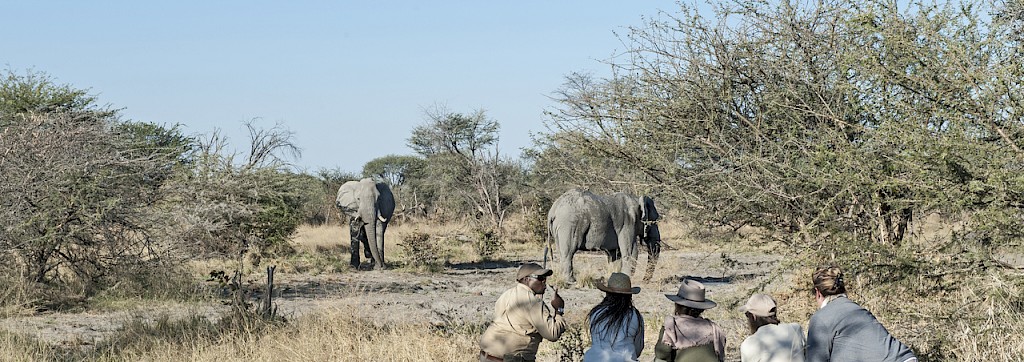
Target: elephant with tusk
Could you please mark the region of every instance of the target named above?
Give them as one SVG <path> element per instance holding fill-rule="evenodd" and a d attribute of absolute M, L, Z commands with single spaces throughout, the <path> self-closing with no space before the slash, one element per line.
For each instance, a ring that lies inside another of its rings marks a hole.
<path fill-rule="evenodd" d="M 603 250 L 616 271 L 631 275 L 637 261 L 641 243 L 645 246 L 649 254 L 649 261 L 645 281 L 650 279 L 660 253 L 660 233 L 656 222 L 660 217 L 652 199 L 646 196 L 636 197 L 622 192 L 604 196 L 577 189 L 571 189 L 555 200 L 548 214 L 549 242 L 552 238 L 554 242 L 554 251 L 561 259 L 562 273 L 570 284 L 575 283 L 573 272 L 573 256 L 577 250 Z"/>
<path fill-rule="evenodd" d="M 387 226 L 395 211 L 395 202 L 394 197 L 388 185 L 368 178 L 357 181 L 348 181 L 339 188 L 336 203 L 341 213 L 349 216 L 349 220 L 351 244 L 351 264 L 355 269 L 360 266 L 359 245 L 363 244 L 365 257 L 373 263 L 375 269 L 384 269 L 384 237 Z"/>

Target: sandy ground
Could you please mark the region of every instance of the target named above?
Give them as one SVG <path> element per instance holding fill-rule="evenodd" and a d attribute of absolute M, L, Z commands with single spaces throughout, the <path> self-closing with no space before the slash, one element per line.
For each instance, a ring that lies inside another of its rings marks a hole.
<path fill-rule="evenodd" d="M 516 268 L 520 263 L 534 260 L 511 261 L 452 265 L 441 272 L 432 274 L 415 274 L 393 270 L 353 272 L 310 276 L 277 273 L 276 280 L 278 295 L 274 298 L 280 314 L 289 319 L 332 308 L 355 309 L 381 323 L 427 322 L 436 325 L 454 323 L 485 324 L 490 321 L 495 301 L 502 292 L 513 285 Z M 682 277 L 691 277 L 705 283 L 709 291 L 708 297 L 721 305 L 705 314 L 729 331 L 730 352 L 734 352 L 744 334 L 742 316 L 735 310 L 755 287 L 772 278 L 780 267 L 780 257 L 768 255 L 730 255 L 724 258 L 717 252 L 694 253 L 675 250 L 664 252 L 659 267 L 650 282 L 641 282 L 642 269 L 637 271 L 633 282 L 644 290 L 633 299 L 649 324 L 657 325 L 673 306 L 663 295 L 675 293 Z M 0 320 L 0 327 L 39 338 L 47 343 L 87 347 L 109 335 L 131 318 L 140 317 L 151 319 L 163 314 L 173 317 L 197 313 L 213 318 L 229 309 L 223 305 L 212 302 L 207 305 L 167 306 L 143 310 L 103 313 L 51 313 L 37 316 L 13 317 Z M 602 292 L 587 286 L 576 286 L 560 290 L 570 319 L 582 320 L 591 307 L 597 304 L 603 296 Z M 576 256 L 577 276 L 604 276 L 608 266 L 602 253 L 585 253 Z M 541 360 L 558 360 L 551 349 L 542 348 Z M 642 359 L 649 360 L 655 336 L 648 335 L 648 345 Z M 776 280 L 767 285 L 784 284 L 788 282 Z M 646 257 L 641 257 L 640 267 L 646 266 Z M 729 360 L 738 360 L 738 355 L 730 353 Z"/>

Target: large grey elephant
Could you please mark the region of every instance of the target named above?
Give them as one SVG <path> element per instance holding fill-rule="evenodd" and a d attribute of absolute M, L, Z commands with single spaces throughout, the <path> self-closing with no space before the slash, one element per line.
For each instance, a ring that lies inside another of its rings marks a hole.
<path fill-rule="evenodd" d="M 360 266 L 359 248 L 360 242 L 364 248 L 365 257 L 373 263 L 376 269 L 384 269 L 384 237 L 387 226 L 394 213 L 395 207 L 395 202 L 393 194 L 387 184 L 375 181 L 369 178 L 365 178 L 358 181 L 350 181 L 345 183 L 339 188 L 336 203 L 342 214 L 349 215 L 349 220 L 351 243 L 351 265 L 356 268 Z M 369 237 L 373 237 L 373 243 L 369 242 Z"/>
<path fill-rule="evenodd" d="M 649 263 L 645 280 L 649 279 L 660 252 L 660 233 L 656 222 L 659 216 L 653 200 L 648 196 L 637 197 L 621 192 L 606 196 L 597 195 L 588 191 L 571 189 L 554 201 L 548 215 L 549 238 L 553 238 L 555 252 L 561 259 L 562 272 L 569 284 L 575 283 L 573 272 L 573 256 L 577 250 L 604 250 L 615 270 L 631 275 L 639 254 L 640 244 L 645 244 L 649 254 Z"/>

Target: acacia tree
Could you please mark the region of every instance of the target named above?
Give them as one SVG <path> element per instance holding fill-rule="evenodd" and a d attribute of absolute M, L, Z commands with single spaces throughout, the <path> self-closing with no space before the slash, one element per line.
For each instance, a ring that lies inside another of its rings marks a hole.
<path fill-rule="evenodd" d="M 362 172 L 363 176 L 377 178 L 384 181 L 392 188 L 399 188 L 405 185 L 408 180 L 418 178 L 424 166 L 424 161 L 421 157 L 411 156 L 388 155 L 371 160 L 364 165 Z"/>
<path fill-rule="evenodd" d="M 253 122 L 246 122 L 249 132 L 249 151 L 241 154 L 228 151 L 228 139 L 216 131 L 196 142 L 193 163 L 175 178 L 175 186 L 186 194 L 177 201 L 189 212 L 180 214 L 181 228 L 186 235 L 185 239 L 197 246 L 194 252 L 211 252 L 233 255 L 243 254 L 251 250 L 254 257 L 291 252 L 287 239 L 305 219 L 304 207 L 318 197 L 317 185 L 307 177 L 290 171 L 288 159 L 300 155 L 294 143 L 294 134 L 279 124 L 268 129 L 259 127 Z"/>
<path fill-rule="evenodd" d="M 388 155 L 371 160 L 364 165 L 362 172 L 363 176 L 382 180 L 387 183 L 395 194 L 401 214 L 425 216 L 426 204 L 429 199 L 428 190 L 421 185 L 425 182 L 424 174 L 426 166 L 426 161 L 423 157 L 412 156 Z"/>
<path fill-rule="evenodd" d="M 336 203 L 337 193 L 341 185 L 348 181 L 357 180 L 361 177 L 354 173 L 341 171 L 339 168 L 333 169 L 321 169 L 308 176 L 316 180 L 316 195 L 307 205 L 306 222 L 315 225 L 330 224 L 334 220 L 343 220 L 344 218 L 339 212 Z"/>
<path fill-rule="evenodd" d="M 563 101 L 564 108 L 546 111 L 549 133 L 534 138 L 537 147 L 527 150 L 526 155 L 532 162 L 534 189 L 546 199 L 555 200 L 569 185 L 607 192 L 627 191 L 637 194 L 657 194 L 657 186 L 665 182 L 661 173 L 637 167 L 641 160 L 655 157 L 659 149 L 626 145 L 626 134 L 620 134 L 600 115 L 603 111 L 581 101 L 603 104 L 612 100 L 606 97 L 613 95 L 617 84 L 624 84 L 619 80 L 601 80 L 585 73 L 574 73 L 567 76 L 562 88 L 556 92 L 556 99 Z M 634 144 L 653 141 L 637 140 Z M 613 93 L 605 94 L 606 90 Z"/>
<path fill-rule="evenodd" d="M 499 123 L 495 120 L 488 118 L 482 109 L 467 115 L 452 112 L 443 107 L 439 106 L 426 111 L 427 122 L 413 129 L 412 135 L 408 140 L 409 146 L 426 159 L 424 186 L 433 191 L 437 199 L 449 194 L 454 197 L 446 199 L 448 209 L 459 214 L 465 214 L 466 208 L 487 219 L 492 227 L 500 229 L 512 200 L 508 188 L 522 183 L 524 178 L 521 165 L 501 157 L 497 148 Z"/>
<path fill-rule="evenodd" d="M 813 241 L 827 233 L 834 240 L 870 238 L 881 244 L 899 244 L 914 216 L 938 212 L 950 215 L 970 208 L 977 215 L 989 214 L 996 204 L 1010 205 L 1017 186 L 1002 181 L 1019 170 L 1020 61 L 1012 57 L 1019 45 L 999 23 L 983 24 L 972 8 L 916 5 L 900 10 L 897 3 L 869 1 L 854 2 L 826 1 L 807 6 L 785 3 L 736 1 L 717 7 L 717 18 L 709 19 L 684 5 L 678 15 L 668 14 L 628 33 L 629 57 L 613 65 L 617 75 L 609 80 L 572 75 L 558 94 L 562 106 L 549 113 L 551 133 L 540 140 L 539 163 L 552 173 L 566 170 L 564 157 L 584 159 L 576 174 L 604 175 L 605 183 L 634 182 L 638 179 L 679 201 L 701 225 L 756 226 L 785 241 Z M 981 226 L 990 222 L 975 218 L 980 229 L 1002 230 Z M 998 207 L 999 213 L 1017 212 L 1015 208 Z M 1005 223 L 1015 217 L 998 217 Z M 999 231 L 1004 239 L 1013 233 Z"/>
<path fill-rule="evenodd" d="M 0 268 L 5 276 L 13 275 L 25 281 L 54 286 L 75 285 L 88 296 L 114 280 L 171 261 L 180 247 L 171 218 L 161 216 L 164 203 L 177 195 L 175 189 L 166 187 L 169 179 L 188 159 L 190 139 L 176 129 L 151 124 L 119 121 L 116 112 L 99 106 L 83 91 L 55 84 L 46 74 L 32 73 L 22 76 L 10 72 L 0 82 L 0 170 L 5 180 L 0 186 L 0 220 Z"/>
<path fill-rule="evenodd" d="M 718 6 L 712 18 L 686 6 L 630 31 L 625 41 L 631 51 L 612 65 L 616 75 L 608 80 L 571 75 L 557 96 L 562 104 L 549 115 L 550 133 L 540 139 L 537 164 L 548 172 L 604 178 L 603 183 L 647 183 L 681 206 L 679 218 L 702 226 L 742 228 L 785 243 L 788 264 L 837 263 L 866 282 L 865 287 L 957 307 L 890 315 L 897 325 L 924 325 L 924 330 L 956 329 L 982 331 L 982 338 L 909 333 L 921 359 L 980 360 L 1011 360 L 1024 351 L 1024 344 L 1005 338 L 1020 329 L 1014 306 L 1018 297 L 1004 294 L 1005 285 L 1020 286 L 1019 270 L 998 258 L 999 253 L 1018 253 L 1024 222 L 1024 133 L 1021 37 L 1024 7 L 1020 1 L 960 4 L 862 0 L 855 1 L 775 2 L 733 1 Z M 921 216 L 938 216 L 945 235 L 919 235 L 907 242 Z M 985 295 L 985 307 L 964 303 L 961 295 Z M 565 166 L 567 156 L 584 160 L 577 171 Z M 987 278 L 1001 281 L 986 285 Z"/>

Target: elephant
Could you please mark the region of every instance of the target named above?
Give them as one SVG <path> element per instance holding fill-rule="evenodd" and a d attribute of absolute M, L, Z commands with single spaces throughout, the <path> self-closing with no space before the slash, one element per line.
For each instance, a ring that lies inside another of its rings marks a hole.
<path fill-rule="evenodd" d="M 570 189 L 553 202 L 548 214 L 548 229 L 549 245 L 545 252 L 545 262 L 552 238 L 555 251 L 561 259 L 562 270 L 569 284 L 575 283 L 573 272 L 573 256 L 577 250 L 604 250 L 616 271 L 631 275 L 639 254 L 639 242 L 645 245 L 650 256 L 645 281 L 649 280 L 660 253 L 660 233 L 656 221 L 660 218 L 653 200 L 649 196 L 637 197 L 621 192 L 607 196 L 603 196 L 577 189 Z M 620 262 L 624 255 L 625 263 Z"/>
<path fill-rule="evenodd" d="M 384 237 L 387 226 L 395 211 L 395 199 L 387 183 L 377 182 L 370 178 L 365 178 L 358 181 L 348 181 L 339 187 L 336 203 L 342 214 L 348 215 L 351 243 L 351 259 L 350 264 L 355 268 L 360 267 L 359 244 L 363 244 L 365 257 L 373 263 L 375 269 L 384 269 Z M 369 236 L 374 238 L 372 243 L 368 240 Z"/>

